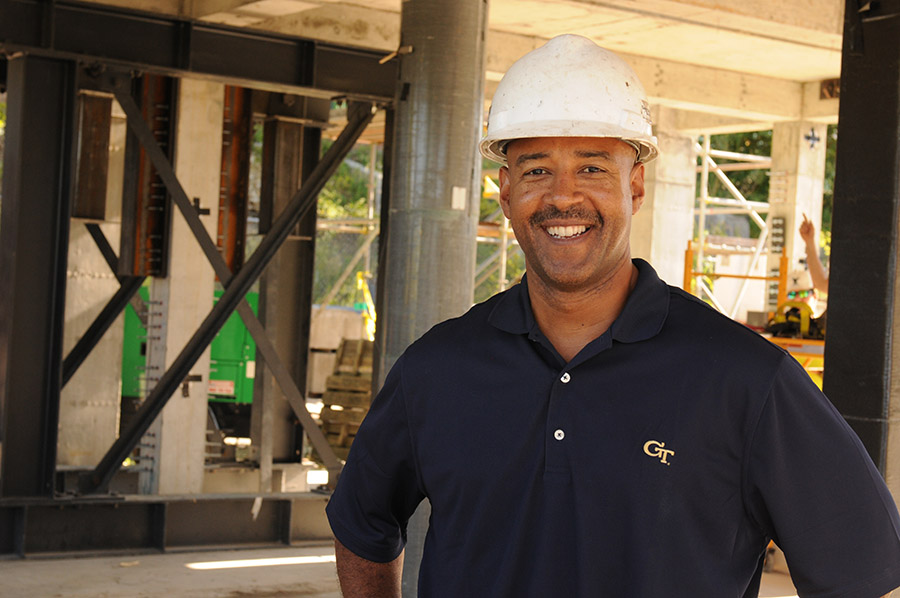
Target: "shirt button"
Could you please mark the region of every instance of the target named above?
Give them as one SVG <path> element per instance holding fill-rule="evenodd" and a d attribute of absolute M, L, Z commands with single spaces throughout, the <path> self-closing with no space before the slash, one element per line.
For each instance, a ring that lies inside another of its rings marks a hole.
<path fill-rule="evenodd" d="M 559 441 L 563 440 L 565 436 L 565 432 L 562 429 L 558 429 L 554 431 L 554 438 L 558 441 Z"/>
<path fill-rule="evenodd" d="M 564 373 L 560 380 L 563 384 L 568 383 L 571 379 L 571 375 L 567 372 L 565 373 Z"/>

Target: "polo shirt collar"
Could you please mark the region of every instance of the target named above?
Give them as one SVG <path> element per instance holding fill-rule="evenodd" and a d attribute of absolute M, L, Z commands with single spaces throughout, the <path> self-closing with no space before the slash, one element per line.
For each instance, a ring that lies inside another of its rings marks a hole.
<path fill-rule="evenodd" d="M 653 268 L 646 261 L 637 258 L 632 260 L 638 271 L 638 280 L 621 313 L 612 325 L 610 330 L 613 340 L 626 343 L 638 342 L 651 338 L 660 332 L 667 316 L 669 303 L 669 292 L 668 285 L 660 279 Z M 501 297 L 489 316 L 489 322 L 497 328 L 513 334 L 528 334 L 536 329 L 537 325 L 531 308 L 527 284 L 527 276 L 524 276 L 521 283 L 511 288 Z"/>

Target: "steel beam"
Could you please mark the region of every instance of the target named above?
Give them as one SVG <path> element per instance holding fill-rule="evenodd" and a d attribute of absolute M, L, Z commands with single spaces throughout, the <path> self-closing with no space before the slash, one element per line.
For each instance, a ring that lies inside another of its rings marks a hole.
<path fill-rule="evenodd" d="M 98 96 L 81 93 L 79 97 L 79 117 L 78 134 L 79 142 L 77 166 L 76 186 L 73 198 L 72 217 L 105 221 L 111 123 L 112 119 L 111 110 L 112 98 L 107 96 Z"/>
<path fill-rule="evenodd" d="M 77 120 L 74 63 L 37 57 L 19 56 L 9 60 L 8 115 L 4 161 L 3 208 L 0 217 L 0 440 L 3 444 L 0 465 L 0 496 L 53 496 L 59 410 L 70 205 L 74 178 L 74 131 Z"/>
<path fill-rule="evenodd" d="M 118 268 L 119 259 L 115 252 L 103 233 L 98 224 L 94 223 L 86 223 L 86 228 L 94 241 L 111 271 L 115 274 Z M 116 276 L 121 283 L 124 277 Z"/>
<path fill-rule="evenodd" d="M 128 117 L 129 127 L 140 142 L 194 235 L 223 285 L 227 287 L 231 284 L 232 274 L 199 219 L 162 149 L 156 142 L 154 135 L 143 119 L 140 111 L 130 94 L 124 92 L 128 87 L 124 79 L 113 77 L 112 81 L 118 101 Z M 304 397 L 267 334 L 247 302 L 241 299 L 236 309 L 254 340 L 260 353 L 268 365 L 314 447 L 335 480 L 341 468 L 341 464 L 319 428 L 306 409 Z M 335 160 L 324 179 L 318 183 L 319 187 L 310 201 L 314 201 L 319 191 L 353 145 L 373 115 L 374 105 L 358 104 L 357 120 L 348 122 L 348 126 L 325 156 Z M 275 232 L 289 213 L 290 207 L 297 198 L 297 194 L 284 206 L 280 216 L 267 232 L 267 239 Z M 315 166 L 309 174 L 308 184 L 314 183 L 321 166 Z M 307 161 L 315 158 L 314 153 L 307 151 Z M 293 227 L 289 227 L 283 231 L 285 239 Z M 305 219 L 302 213 L 297 219 L 301 224 Z M 345 139 L 344 134 L 354 135 Z M 313 220 L 311 231 L 315 230 Z M 340 155 L 332 154 L 339 150 Z M 266 245 L 265 240 L 260 248 Z"/>
<path fill-rule="evenodd" d="M 129 129 L 126 135 L 125 168 L 122 196 L 122 221 L 119 250 L 119 265 L 118 272 L 124 275 L 166 277 L 169 263 L 168 253 L 170 244 L 167 239 L 171 226 L 171 207 L 166 190 L 157 170 L 147 158 L 146 151 L 141 141 L 135 137 L 133 130 Z M 140 108 L 142 119 L 152 124 L 153 138 L 170 160 L 174 155 L 175 120 L 177 96 L 176 81 L 168 77 L 146 74 L 128 80 L 131 93 Z M 126 79 L 113 79 L 118 83 Z"/>
<path fill-rule="evenodd" d="M 267 495 L 130 496 L 125 499 L 81 498 L 60 500 L 0 501 L 0 556 L 17 555 L 22 557 L 63 552 L 107 552 L 162 551 L 215 546 L 276 546 L 305 541 L 327 541 L 332 537 L 323 511 L 328 496 L 321 494 L 300 493 Z"/>
<path fill-rule="evenodd" d="M 309 323 L 312 299 L 316 213 L 311 211 L 301 221 L 295 231 L 279 250 L 260 280 L 259 291 L 259 313 L 261 322 L 278 325 L 269 327 L 270 336 L 279 356 L 299 388 L 306 388 L 309 338 Z M 281 213 L 296 189 L 315 167 L 320 150 L 321 130 L 280 116 L 280 106 L 271 96 L 264 128 L 259 218 L 259 232 L 264 235 L 268 233 L 277 214 Z M 273 461 L 294 461 L 302 447 L 302 434 L 298 434 L 290 405 L 270 371 L 264 354 L 257 362 L 251 429 L 252 444 L 258 448 L 261 488 L 269 487 Z"/>
<path fill-rule="evenodd" d="M 97 223 L 86 223 L 85 225 L 110 269 L 114 273 L 120 285 L 131 277 L 124 275 L 117 274 L 119 267 L 119 258 L 114 251 Z M 147 327 L 147 307 L 140 295 L 136 293 L 131 298 L 130 302 L 136 314 L 144 327 Z"/>
<path fill-rule="evenodd" d="M 896 414 L 900 381 L 897 377 L 898 335 L 897 305 L 900 300 L 900 276 L 898 260 L 898 218 L 900 214 L 900 31 L 900 12 L 896 3 L 846 1 L 842 60 L 839 147 L 836 166 L 824 386 L 827 395 L 858 434 L 883 475 L 888 468 L 898 472 L 900 455 L 888 451 L 889 437 L 900 438 Z M 897 477 L 887 476 L 893 492 L 897 495 Z"/>
<path fill-rule="evenodd" d="M 111 298 L 76 344 L 70 351 L 63 361 L 62 387 L 65 386 L 108 329 L 129 303 L 132 303 L 145 278 L 140 276 L 124 276 L 116 275 L 121 286 Z M 115 275 L 117 268 L 118 258 L 98 225 L 94 223 L 87 223 L 86 227 L 111 270 Z"/>
<path fill-rule="evenodd" d="M 132 98 L 125 90 L 128 86 L 123 79 L 113 77 L 113 84 L 118 86 L 116 97 L 128 117 L 129 127 L 140 142 L 194 235 L 223 285 L 227 287 L 232 279 L 232 274 L 196 214 L 177 178 L 166 156 L 155 140 L 153 133 L 142 118 L 140 111 Z M 249 332 L 257 344 L 257 348 L 269 365 L 293 410 L 326 466 L 336 477 L 342 466 L 321 431 L 308 413 L 303 396 L 256 316 L 246 301 L 240 300 L 237 310 Z M 366 125 L 362 124 L 362 129 L 350 140 L 342 141 L 345 147 L 335 143 L 342 155 L 334 157 L 335 163 L 327 175 L 326 180 L 351 148 Z M 290 201 L 268 234 L 267 239 L 287 214 L 290 206 Z M 360 104 L 369 107 L 367 114 L 363 114 L 367 123 L 371 121 L 373 106 L 369 104 Z M 352 127 L 348 126 L 344 133 L 355 130 L 360 123 L 354 122 Z M 309 177 L 316 177 L 318 170 L 314 168 Z M 326 156 L 333 156 L 331 150 Z M 303 221 L 300 215 L 297 221 Z"/>
<path fill-rule="evenodd" d="M 341 96 L 364 100 L 383 101 L 392 99 L 397 72 L 396 60 L 380 64 L 383 53 L 350 48 L 267 32 L 258 32 L 152 13 L 63 0 L 0 0 L 0 53 L 22 51 L 49 56 L 112 63 L 132 69 L 174 76 L 208 77 L 229 84 L 327 98 Z"/>
<path fill-rule="evenodd" d="M 241 87 L 225 86 L 222 145 L 221 181 L 218 211 L 217 244 L 230 270 L 234 272 L 243 264 L 245 248 L 248 195 L 249 191 L 250 151 L 253 130 L 251 101 L 252 91 Z"/>
<path fill-rule="evenodd" d="M 240 305 L 249 308 L 243 298 L 295 226 L 315 203 L 318 194 L 373 117 L 375 107 L 371 103 L 352 104 L 354 113 L 344 130 L 310 176 L 293 197 L 253 255 L 236 275 L 232 276 L 198 218 L 191 218 L 192 206 L 185 206 L 187 199 L 165 157 L 153 140 L 148 127 L 141 119 L 136 105 L 129 94 L 121 89 L 115 94 L 128 118 L 128 123 L 144 144 L 150 158 L 173 195 L 173 199 L 186 218 L 226 289 L 207 317 L 150 393 L 129 424 L 93 471 L 80 478 L 79 485 L 81 492 L 90 493 L 103 491 L 116 471 L 157 416 L 231 313 Z M 303 405 L 297 414 L 315 444 L 317 428 Z M 268 341 L 263 329 L 261 338 L 254 337 L 260 347 Z M 244 320 L 258 323 L 255 316 Z M 341 465 L 325 463 L 331 469 Z M 238 311 L 244 319 L 243 307 Z M 247 328 L 253 334 L 252 325 Z"/>
<path fill-rule="evenodd" d="M 144 282 L 145 277 L 139 276 L 125 277 L 120 287 L 110 299 L 63 361 L 62 386 L 65 386 L 108 329 L 131 301 Z"/>

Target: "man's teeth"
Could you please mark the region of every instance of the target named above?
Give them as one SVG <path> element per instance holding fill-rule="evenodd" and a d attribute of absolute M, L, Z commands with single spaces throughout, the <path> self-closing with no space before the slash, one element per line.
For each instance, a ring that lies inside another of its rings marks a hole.
<path fill-rule="evenodd" d="M 587 231 L 587 227 L 583 225 L 578 226 L 552 226 L 547 228 L 547 233 L 556 238 L 569 238 L 580 235 Z"/>

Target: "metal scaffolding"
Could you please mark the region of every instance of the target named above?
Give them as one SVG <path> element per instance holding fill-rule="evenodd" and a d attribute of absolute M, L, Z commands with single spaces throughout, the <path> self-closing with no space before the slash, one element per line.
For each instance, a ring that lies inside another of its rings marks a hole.
<path fill-rule="evenodd" d="M 689 245 L 688 252 L 697 259 L 695 265 L 693 257 L 685 266 L 685 287 L 689 291 L 692 281 L 698 296 L 705 296 L 717 309 L 731 318 L 735 318 L 743 301 L 749 281 L 761 278 L 752 274 L 766 251 L 769 228 L 766 218 L 762 214 L 768 214 L 769 206 L 768 202 L 752 202 L 747 200 L 728 176 L 728 172 L 752 170 L 770 170 L 772 157 L 761 156 L 711 149 L 710 134 L 703 134 L 703 143 L 695 143 L 694 148 L 700 163 L 695 169 L 700 174 L 698 207 L 694 210 L 698 217 L 698 242 Z M 707 243 L 706 222 L 707 215 L 740 214 L 747 216 L 761 229 L 752 249 L 748 250 L 741 247 L 714 246 Z M 704 277 L 716 278 L 724 275 L 705 271 L 706 257 L 712 255 L 721 255 L 726 253 L 750 255 L 750 260 L 745 272 L 737 276 L 742 282 L 738 293 L 730 307 L 725 306 L 716 296 Z M 710 174 L 721 182 L 731 197 L 710 197 L 709 192 Z M 718 164 L 717 159 L 732 160 L 729 164 Z M 763 277 L 762 280 L 778 280 L 778 278 Z"/>

